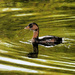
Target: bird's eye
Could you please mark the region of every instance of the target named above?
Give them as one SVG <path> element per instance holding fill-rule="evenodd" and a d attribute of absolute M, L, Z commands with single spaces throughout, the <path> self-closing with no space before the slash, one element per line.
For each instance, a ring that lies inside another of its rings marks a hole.
<path fill-rule="evenodd" d="M 28 26 L 31 28 L 34 26 L 31 24 Z"/>

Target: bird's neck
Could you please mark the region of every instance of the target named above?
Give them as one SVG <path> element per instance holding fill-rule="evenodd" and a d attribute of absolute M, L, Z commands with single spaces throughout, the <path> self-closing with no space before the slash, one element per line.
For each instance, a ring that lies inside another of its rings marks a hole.
<path fill-rule="evenodd" d="M 39 29 L 37 29 L 33 31 L 33 39 L 38 39 L 39 33 Z"/>

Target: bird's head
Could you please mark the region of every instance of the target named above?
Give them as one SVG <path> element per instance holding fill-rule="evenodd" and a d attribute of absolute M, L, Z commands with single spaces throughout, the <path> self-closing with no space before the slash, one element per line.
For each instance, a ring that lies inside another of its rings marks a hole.
<path fill-rule="evenodd" d="M 25 29 L 29 29 L 34 31 L 38 30 L 38 25 L 35 23 L 30 23 L 29 25 L 24 28 Z"/>

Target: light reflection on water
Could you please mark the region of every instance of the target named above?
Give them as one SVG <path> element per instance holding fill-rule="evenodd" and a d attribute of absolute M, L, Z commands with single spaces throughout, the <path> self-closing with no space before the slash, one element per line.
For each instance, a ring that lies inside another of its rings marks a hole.
<path fill-rule="evenodd" d="M 15 11 L 22 10 L 22 8 L 3 8 L 2 10 L 3 12 L 8 11 Z"/>
<path fill-rule="evenodd" d="M 28 14 L 22 14 L 12 15 L 15 16 L 27 16 L 36 15 L 40 13 L 30 13 Z"/>
<path fill-rule="evenodd" d="M 66 66 L 75 67 L 75 63 L 70 62 L 66 62 L 62 61 L 52 60 L 40 59 L 36 58 L 38 59 L 33 59 L 21 56 L 23 57 L 21 58 L 24 58 L 34 60 L 39 61 L 50 64 L 53 63 L 51 64 L 56 64 Z M 41 56 L 40 54 L 39 56 Z M 49 55 L 48 57 L 50 57 Z"/>
<path fill-rule="evenodd" d="M 0 48 L 0 53 L 8 53 L 8 51 L 2 50 Z"/>
<path fill-rule="evenodd" d="M 57 74 L 58 75 L 59 74 L 64 75 L 62 74 L 66 75 L 68 74 L 62 73 L 63 74 L 59 73 L 55 72 L 56 73 L 48 71 L 43 71 L 30 69 L 18 67 L 10 66 L 11 65 L 6 65 L 0 64 L 0 69 L 1 67 L 0 71 L 8 71 L 12 72 L 12 71 L 16 72 L 16 71 L 20 72 L 24 72 L 28 73 L 39 74 L 37 73 L 41 74 L 45 74 L 48 75 L 53 74 Z M 69 73 L 68 75 L 70 75 Z"/>
<path fill-rule="evenodd" d="M 6 61 L 18 64 L 31 66 L 41 67 L 46 68 L 56 69 L 65 70 L 71 71 L 75 71 L 75 69 L 71 69 L 58 67 L 51 66 L 39 64 L 30 62 L 19 60 L 9 58 L 5 57 L 0 57 L 0 60 Z M 75 63 L 62 62 L 64 63 L 71 64 L 75 64 Z M 56 61 L 54 62 L 58 62 L 60 61 Z M 36 58 L 35 60 L 37 60 Z M 48 60 L 47 62 L 49 62 Z"/>
<path fill-rule="evenodd" d="M 0 64 L 0 72 L 1 70 L 4 71 L 21 71 L 31 73 L 45 73 L 43 71 L 39 71 L 28 69 L 19 67 L 15 67 L 13 66 Z"/>

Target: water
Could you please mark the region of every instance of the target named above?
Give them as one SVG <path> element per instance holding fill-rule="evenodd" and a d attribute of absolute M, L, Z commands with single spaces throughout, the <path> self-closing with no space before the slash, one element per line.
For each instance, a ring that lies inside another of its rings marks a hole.
<path fill-rule="evenodd" d="M 74 27 L 75 21 L 75 16 L 74 14 L 75 10 L 73 9 L 66 9 L 68 10 L 63 9 L 51 10 L 44 9 L 42 10 L 38 8 L 38 9 L 22 7 L 18 8 L 11 8 L 7 7 L 5 8 L 0 8 L 0 43 L 0 75 L 11 75 L 9 74 L 16 75 L 42 75 L 40 74 L 47 75 L 74 75 L 75 73 L 75 38 L 75 25 Z M 35 22 L 39 25 L 40 31 L 39 37 L 41 37 L 47 35 L 52 35 L 60 37 L 64 38 L 63 39 L 63 43 L 55 46 L 49 46 L 51 47 L 43 46 L 39 45 L 39 53 L 38 58 L 28 58 L 27 55 L 30 52 L 32 52 L 32 46 L 31 41 L 30 43 L 33 33 L 33 32 L 29 30 L 24 30 L 24 27 L 31 23 L 31 22 Z M 75 3 L 71 3 L 71 5 L 73 4 Z M 74 7 L 73 5 L 72 7 Z M 37 8 L 36 6 L 35 8 Z"/>

